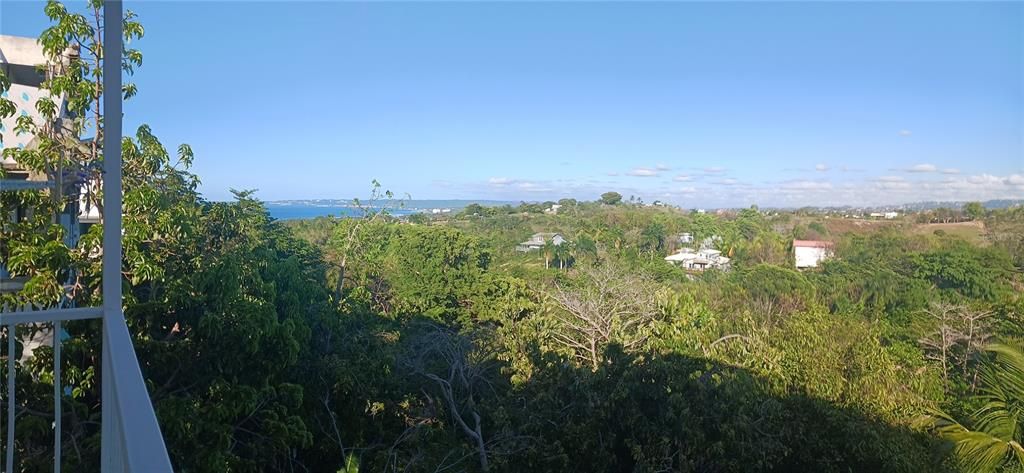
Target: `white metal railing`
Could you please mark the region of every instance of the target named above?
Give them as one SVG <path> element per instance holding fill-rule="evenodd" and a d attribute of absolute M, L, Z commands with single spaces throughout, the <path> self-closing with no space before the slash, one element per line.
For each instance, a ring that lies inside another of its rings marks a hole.
<path fill-rule="evenodd" d="M 61 323 L 65 321 L 102 318 L 102 355 L 101 378 L 102 414 L 101 441 L 101 467 L 103 472 L 171 472 L 172 468 L 125 320 L 122 307 L 121 246 L 122 208 L 121 164 L 122 85 L 120 60 L 105 60 L 103 64 L 104 106 L 105 125 L 103 191 L 104 195 L 102 277 L 103 307 L 61 308 L 4 313 L 0 314 L 0 325 L 8 328 L 6 405 L 7 411 L 7 426 L 3 472 L 15 472 L 15 434 L 16 406 L 15 373 L 16 327 L 20 325 L 52 323 L 54 359 L 54 473 L 61 470 L 62 408 L 63 392 L 60 370 L 61 354 Z M 122 0 L 104 0 L 103 57 L 120 59 L 122 50 Z"/>

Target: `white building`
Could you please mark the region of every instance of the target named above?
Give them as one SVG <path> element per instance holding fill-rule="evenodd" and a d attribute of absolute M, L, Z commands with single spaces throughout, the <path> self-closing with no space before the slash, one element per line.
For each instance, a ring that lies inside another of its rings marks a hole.
<path fill-rule="evenodd" d="M 729 269 L 730 258 L 721 255 L 721 251 L 713 249 L 703 249 L 696 251 L 689 248 L 684 248 L 678 252 L 663 258 L 667 262 L 678 265 L 688 270 L 701 271 L 711 268 L 725 270 Z"/>
<path fill-rule="evenodd" d="M 884 214 L 884 218 L 887 219 L 893 219 L 897 218 L 899 214 L 897 212 L 891 211 L 889 212 L 885 212 Z"/>
<path fill-rule="evenodd" d="M 78 50 L 72 49 L 66 50 L 61 62 L 51 63 L 40 44 L 33 38 L 0 35 L 0 69 L 10 81 L 10 88 L 2 94 L 2 98 L 12 103 L 15 109 L 13 115 L 0 119 L 0 152 L 10 149 L 31 150 L 39 146 L 39 140 L 33 131 L 17 131 L 18 121 L 27 117 L 37 126 L 50 125 L 54 130 L 70 135 L 64 121 L 67 117 L 64 97 L 51 95 L 43 86 L 48 75 L 64 66 L 72 55 L 77 56 Z M 91 219 L 84 223 L 95 223 L 98 219 L 98 207 L 88 200 L 85 188 L 95 189 L 95 182 L 90 186 L 81 185 L 73 169 L 65 169 L 61 172 L 38 172 L 22 166 L 11 157 L 2 157 L 0 163 L 5 175 L 0 180 L 0 191 L 46 191 L 52 196 L 59 196 L 66 200 L 67 206 L 55 218 L 65 230 L 65 244 L 74 245 L 78 237 L 83 216 Z M 12 277 L 5 268 L 5 262 L 0 260 L 0 292 L 17 292 L 23 288 L 28 277 Z M 58 111 L 56 119 L 49 123 L 37 109 L 37 104 L 42 100 L 52 100 Z M 4 208 L 0 216 L 11 221 L 17 221 L 34 211 L 31 207 Z"/>
<path fill-rule="evenodd" d="M 794 240 L 793 244 L 795 259 L 795 265 L 797 269 L 817 267 L 819 263 L 833 256 L 833 250 L 834 246 L 832 242 L 825 241 L 805 240 Z"/>
<path fill-rule="evenodd" d="M 541 249 L 549 242 L 557 246 L 561 245 L 566 242 L 563 236 L 557 233 L 545 233 L 536 233 L 528 240 L 521 243 L 516 247 L 516 251 L 527 252 Z"/>

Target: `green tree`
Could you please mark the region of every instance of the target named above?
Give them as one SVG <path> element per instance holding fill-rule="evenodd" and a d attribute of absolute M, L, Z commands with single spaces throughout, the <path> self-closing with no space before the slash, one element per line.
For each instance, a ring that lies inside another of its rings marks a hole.
<path fill-rule="evenodd" d="M 941 435 L 955 443 L 958 456 L 969 471 L 985 472 L 996 471 L 1024 471 L 1024 344 L 1020 341 L 1010 341 L 1006 343 L 996 343 L 986 347 L 993 357 L 982 371 L 982 388 L 976 399 L 980 405 L 971 415 L 972 423 L 961 423 L 951 416 L 940 411 L 927 420 Z"/>
<path fill-rule="evenodd" d="M 608 205 L 615 205 L 619 204 L 622 200 L 622 195 L 616 192 L 610 191 L 602 194 L 600 198 L 601 203 Z"/>
<path fill-rule="evenodd" d="M 963 208 L 963 213 L 968 216 L 972 220 L 979 220 L 985 216 L 985 209 L 980 202 L 970 202 L 965 204 Z"/>

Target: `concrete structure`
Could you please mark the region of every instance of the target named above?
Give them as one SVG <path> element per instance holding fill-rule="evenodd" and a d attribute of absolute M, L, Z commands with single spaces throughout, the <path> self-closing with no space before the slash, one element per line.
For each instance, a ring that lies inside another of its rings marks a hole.
<path fill-rule="evenodd" d="M 49 61 L 42 47 L 34 38 L 0 35 L 0 67 L 11 82 L 11 87 L 1 96 L 15 105 L 15 113 L 11 116 L 0 119 L 0 149 L 32 149 L 38 146 L 38 137 L 30 131 L 16 131 L 18 121 L 28 116 L 36 126 L 49 125 L 72 141 L 74 137 L 69 125 L 64 97 L 53 96 L 42 86 L 49 75 L 58 72 L 80 54 L 78 49 L 69 47 L 57 61 Z M 73 169 L 66 169 L 61 173 L 44 175 L 22 168 L 13 158 L 0 158 L 0 165 L 8 175 L 0 181 L 0 188 L 5 190 L 26 189 L 47 189 L 59 196 L 78 196 L 77 203 L 71 197 L 65 212 L 59 219 L 74 240 L 80 232 L 79 223 L 99 223 L 98 207 L 90 196 L 96 196 L 100 184 L 96 181 L 84 184 Z M 52 100 L 58 109 L 56 120 L 49 124 L 37 109 L 37 104 L 44 99 Z M 15 215 L 7 215 L 8 218 L 18 218 L 15 208 Z"/>
<path fill-rule="evenodd" d="M 833 256 L 834 252 L 834 246 L 832 242 L 825 241 L 805 240 L 794 240 L 793 244 L 796 268 L 800 269 L 817 267 L 819 263 Z"/>
<path fill-rule="evenodd" d="M 11 82 L 9 89 L 0 94 L 0 98 L 11 102 L 15 108 L 13 116 L 0 118 L 0 165 L 6 174 L 0 181 L 0 191 L 45 190 L 51 195 L 72 195 L 78 191 L 72 186 L 65 186 L 61 181 L 63 176 L 40 173 L 22 167 L 12 158 L 3 156 L 2 151 L 9 149 L 31 149 L 37 146 L 37 137 L 31 132 L 16 130 L 18 121 L 28 117 L 34 124 L 59 126 L 60 118 L 54 123 L 47 123 L 35 107 L 41 99 L 51 99 L 62 112 L 65 103 L 61 97 L 51 97 L 48 91 L 41 87 L 52 67 L 47 65 L 48 61 L 41 46 L 32 38 L 0 35 L 0 68 Z M 5 261 L 0 260 L 0 292 L 19 292 L 23 287 L 28 278 L 12 277 L 5 267 Z M 63 225 L 68 236 L 66 243 L 73 245 L 77 240 L 79 230 L 74 209 L 70 208 L 56 218 Z M 19 221 L 33 214 L 34 209 L 19 206 L 14 208 L 5 208 L 0 217 L 12 222 Z"/>
<path fill-rule="evenodd" d="M 557 233 L 535 233 L 530 239 L 521 243 L 516 247 L 516 251 L 527 252 L 541 249 L 549 242 L 557 246 L 566 242 L 563 236 Z"/>

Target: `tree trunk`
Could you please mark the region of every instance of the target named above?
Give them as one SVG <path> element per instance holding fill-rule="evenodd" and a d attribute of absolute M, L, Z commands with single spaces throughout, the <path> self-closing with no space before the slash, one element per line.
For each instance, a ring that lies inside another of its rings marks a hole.
<path fill-rule="evenodd" d="M 483 471 L 489 471 L 489 464 L 481 427 L 481 420 L 479 415 L 475 412 L 472 413 L 475 421 L 475 436 L 478 452 L 478 456 L 482 472 Z"/>
<path fill-rule="evenodd" d="M 335 289 L 335 294 L 337 302 L 341 303 L 343 296 L 343 290 L 345 271 L 345 265 L 343 262 L 339 267 L 339 271 L 338 278 Z"/>

